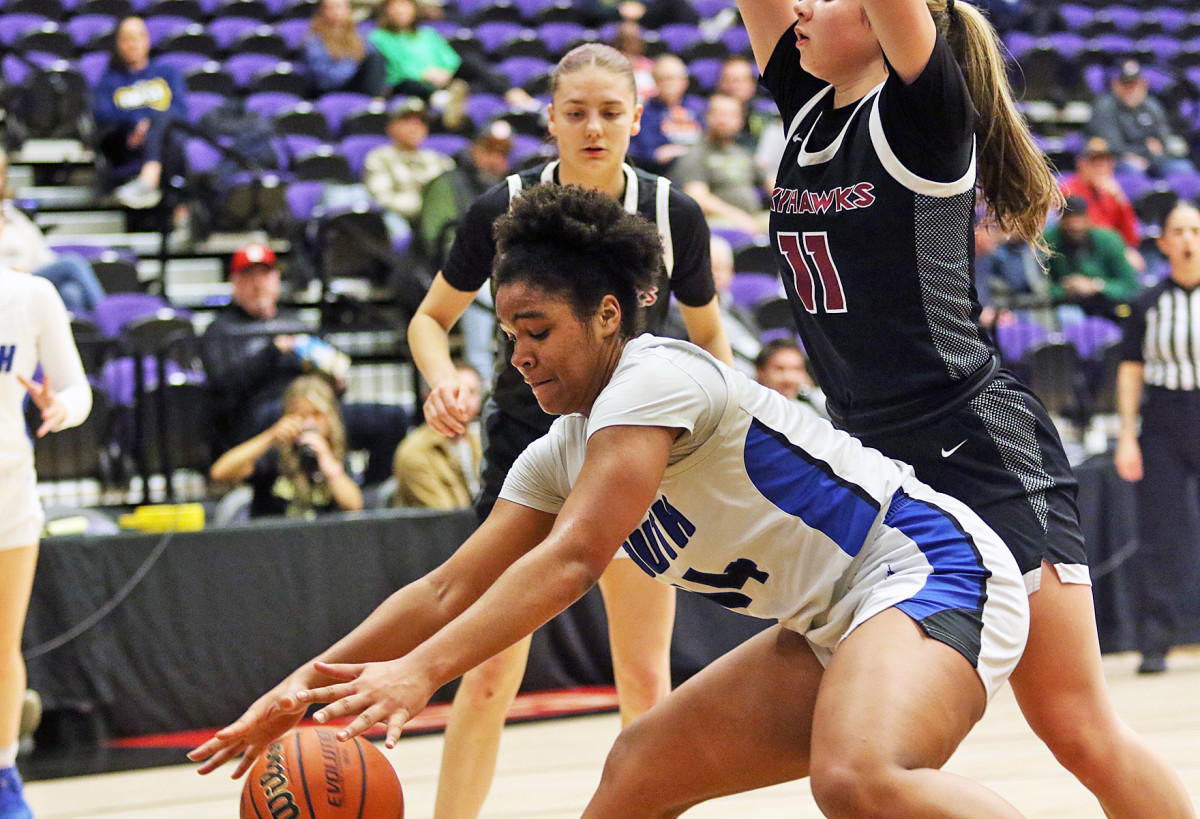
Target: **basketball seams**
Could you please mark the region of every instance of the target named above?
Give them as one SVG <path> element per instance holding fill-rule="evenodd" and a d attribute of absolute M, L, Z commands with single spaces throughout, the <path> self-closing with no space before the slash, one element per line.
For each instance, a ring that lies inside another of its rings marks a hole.
<path fill-rule="evenodd" d="M 302 784 L 308 811 L 310 817 L 314 817 L 317 815 L 315 811 L 309 790 L 309 786 L 305 770 L 303 749 L 302 748 L 302 738 L 303 732 L 297 731 L 295 734 L 296 743 L 295 760 L 299 767 L 299 778 Z M 314 731 L 313 735 L 315 738 L 316 734 Z"/>
<path fill-rule="evenodd" d="M 360 760 L 360 769 L 361 773 L 360 780 L 360 798 L 357 819 L 363 819 L 366 803 L 366 799 L 368 768 L 367 764 L 361 743 L 365 741 L 358 737 L 355 737 L 354 744 Z"/>

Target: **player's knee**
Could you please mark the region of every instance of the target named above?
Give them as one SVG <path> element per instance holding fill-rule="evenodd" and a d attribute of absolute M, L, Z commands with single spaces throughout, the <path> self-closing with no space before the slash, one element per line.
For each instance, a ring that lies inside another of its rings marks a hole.
<path fill-rule="evenodd" d="M 813 797 L 824 815 L 831 818 L 842 817 L 861 819 L 890 815 L 902 801 L 901 796 L 903 771 L 898 767 L 858 764 L 852 761 L 829 759 L 817 764 L 815 754 L 810 776 Z"/>
<path fill-rule="evenodd" d="M 623 710 L 628 709 L 637 714 L 644 713 L 665 697 L 670 691 L 670 679 L 669 670 L 643 665 L 630 668 L 622 669 L 617 676 L 617 686 Z"/>
<path fill-rule="evenodd" d="M 465 705 L 476 708 L 482 708 L 497 705 L 507 708 L 513 699 L 520 684 L 520 675 L 514 676 L 505 664 L 489 661 L 464 675 L 455 698 L 456 703 L 461 701 Z"/>
<path fill-rule="evenodd" d="M 689 805 L 674 805 L 669 803 L 667 791 L 662 786 L 661 768 L 654 764 L 651 732 L 643 730 L 642 723 L 635 723 L 622 730 L 609 752 L 604 765 L 601 780 L 592 804 L 605 806 L 606 812 L 596 815 L 632 815 L 636 805 L 636 815 L 658 819 L 669 819 L 678 815 Z"/>
<path fill-rule="evenodd" d="M 1114 724 L 1101 720 L 1094 715 L 1080 719 L 1068 718 L 1065 712 L 1041 721 L 1033 728 L 1061 764 L 1085 785 L 1111 775 L 1114 763 L 1118 761 L 1118 749 L 1125 732 L 1124 726 L 1118 723 Z"/>

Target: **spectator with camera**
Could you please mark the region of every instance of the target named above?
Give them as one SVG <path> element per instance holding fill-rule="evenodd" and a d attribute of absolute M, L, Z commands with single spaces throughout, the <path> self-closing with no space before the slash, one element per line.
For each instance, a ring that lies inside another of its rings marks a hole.
<path fill-rule="evenodd" d="M 270 428 L 281 415 L 281 398 L 289 384 L 300 374 L 317 374 L 326 378 L 338 393 L 345 387 L 350 358 L 314 334 L 315 330 L 297 311 L 280 307 L 281 275 L 274 251 L 267 245 L 250 244 L 235 252 L 230 264 L 231 302 L 218 312 L 204 333 L 202 352 L 213 401 L 213 450 L 219 453 Z M 368 450 L 368 460 L 362 479 L 365 484 L 377 484 L 390 477 L 393 454 L 408 427 L 408 412 L 396 404 L 347 402 L 340 406 L 350 450 Z"/>
<path fill-rule="evenodd" d="M 249 480 L 253 490 L 250 517 L 279 516 L 310 518 L 322 513 L 360 510 L 364 504 L 361 489 L 350 476 L 344 462 L 346 451 L 346 435 L 336 395 L 328 380 L 319 375 L 303 375 L 291 382 L 284 395 L 282 417 L 267 429 L 221 455 L 211 468 L 210 475 L 214 481 L 225 483 Z"/>

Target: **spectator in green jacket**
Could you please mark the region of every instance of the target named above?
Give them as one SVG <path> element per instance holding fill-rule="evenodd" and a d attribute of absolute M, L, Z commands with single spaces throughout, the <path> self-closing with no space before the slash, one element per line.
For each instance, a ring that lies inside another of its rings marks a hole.
<path fill-rule="evenodd" d="M 1130 314 L 1129 304 L 1136 298 L 1140 288 L 1136 272 L 1129 262 L 1121 236 L 1114 231 L 1096 226 L 1088 216 L 1086 200 L 1078 196 L 1068 196 L 1060 221 L 1045 231 L 1045 239 L 1051 252 L 1048 262 L 1051 296 L 1055 303 L 1076 305 L 1085 313 L 1121 321 Z"/>

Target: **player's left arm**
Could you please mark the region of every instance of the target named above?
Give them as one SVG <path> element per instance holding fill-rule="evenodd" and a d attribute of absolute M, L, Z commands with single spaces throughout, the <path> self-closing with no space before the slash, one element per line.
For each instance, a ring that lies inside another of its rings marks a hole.
<path fill-rule="evenodd" d="M 595 584 L 628 534 L 635 529 L 656 496 L 677 430 L 663 427 L 617 426 L 600 429 L 591 436 L 580 474 L 546 539 L 514 563 L 473 605 L 404 657 L 387 663 L 316 666 L 323 674 L 345 682 L 301 693 L 302 702 L 331 702 L 314 716 L 321 721 L 356 715 L 353 722 L 338 732 L 341 739 L 359 735 L 377 722 L 387 722 L 387 746 L 394 746 L 404 724 L 422 709 L 437 689 L 519 640 L 568 607 Z"/>
<path fill-rule="evenodd" d="M 906 84 L 912 83 L 922 73 L 932 53 L 936 35 L 936 27 L 924 0 L 863 0 L 863 7 L 891 67 Z"/>

